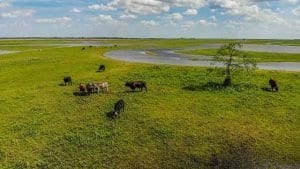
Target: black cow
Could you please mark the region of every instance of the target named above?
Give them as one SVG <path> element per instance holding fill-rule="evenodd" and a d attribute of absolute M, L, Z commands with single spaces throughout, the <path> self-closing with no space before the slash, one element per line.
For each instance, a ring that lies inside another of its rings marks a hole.
<path fill-rule="evenodd" d="M 118 117 L 119 115 L 119 113 L 115 111 L 111 111 L 111 112 L 106 113 L 107 117 L 108 117 L 112 119 L 114 119 Z"/>
<path fill-rule="evenodd" d="M 278 91 L 279 89 L 279 88 L 276 81 L 274 79 L 270 79 L 269 82 L 270 88 L 271 86 L 271 91 L 275 91 L 273 90 Z"/>
<path fill-rule="evenodd" d="M 65 85 L 72 85 L 72 80 L 71 76 L 65 76 L 63 80 Z"/>
<path fill-rule="evenodd" d="M 81 50 L 85 50 L 85 46 L 84 48 L 83 46 Z"/>
<path fill-rule="evenodd" d="M 116 103 L 115 103 L 114 107 L 114 111 L 119 114 L 120 114 L 120 113 L 125 111 L 125 104 L 124 100 L 120 100 Z"/>
<path fill-rule="evenodd" d="M 146 82 L 142 81 L 133 81 L 131 82 L 127 82 L 126 81 L 125 86 L 131 88 L 134 92 L 136 88 L 140 89 L 141 92 L 144 88 L 147 93 L 147 89 Z"/>
<path fill-rule="evenodd" d="M 105 71 L 106 69 L 105 65 L 103 65 L 101 64 L 98 69 L 99 72 Z"/>

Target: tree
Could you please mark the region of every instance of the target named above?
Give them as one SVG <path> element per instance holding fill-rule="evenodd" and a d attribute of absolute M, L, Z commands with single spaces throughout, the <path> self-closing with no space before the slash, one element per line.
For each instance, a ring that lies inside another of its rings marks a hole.
<path fill-rule="evenodd" d="M 256 64 L 255 60 L 248 57 L 245 52 L 244 52 L 240 50 L 243 46 L 241 43 L 237 42 L 233 42 L 222 46 L 219 50 L 218 48 L 217 54 L 215 57 L 215 61 L 219 63 L 221 63 L 225 65 L 225 73 L 226 77 L 223 84 L 226 87 L 231 85 L 232 83 L 232 74 L 237 71 L 242 70 L 250 71 L 256 69 Z"/>

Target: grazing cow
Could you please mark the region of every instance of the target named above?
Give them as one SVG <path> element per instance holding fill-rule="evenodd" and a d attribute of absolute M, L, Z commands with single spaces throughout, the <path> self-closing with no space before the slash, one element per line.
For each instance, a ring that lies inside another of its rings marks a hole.
<path fill-rule="evenodd" d="M 114 107 L 114 111 L 118 113 L 119 115 L 120 113 L 125 111 L 125 104 L 124 100 L 120 100 L 116 103 L 115 103 Z"/>
<path fill-rule="evenodd" d="M 273 90 L 278 91 L 279 89 L 277 83 L 274 79 L 270 79 L 269 82 L 270 87 L 271 85 L 271 91 L 275 91 Z"/>
<path fill-rule="evenodd" d="M 89 83 L 86 85 L 86 89 L 89 94 L 93 93 L 95 89 L 94 84 L 93 83 Z"/>
<path fill-rule="evenodd" d="M 118 117 L 119 115 L 119 113 L 115 111 L 112 111 L 107 113 L 107 117 L 112 118 L 110 119 L 114 119 Z"/>
<path fill-rule="evenodd" d="M 141 92 L 144 88 L 147 93 L 147 89 L 146 82 L 142 81 L 133 81 L 131 82 L 127 82 L 126 81 L 125 86 L 131 88 L 134 92 L 136 88 L 140 89 Z"/>
<path fill-rule="evenodd" d="M 105 71 L 106 68 L 105 65 L 100 65 L 98 69 L 99 72 Z"/>
<path fill-rule="evenodd" d="M 101 82 L 97 83 L 93 83 L 94 90 L 96 90 L 99 95 L 100 90 L 101 90 L 103 94 L 104 92 L 108 93 L 109 91 L 109 86 L 108 82 Z"/>
<path fill-rule="evenodd" d="M 82 83 L 81 84 L 80 82 L 79 87 L 80 92 L 86 92 L 87 90 L 86 85 Z"/>
<path fill-rule="evenodd" d="M 85 47 L 84 47 L 80 50 L 85 50 Z"/>
<path fill-rule="evenodd" d="M 64 84 L 67 85 L 72 85 L 72 80 L 71 76 L 65 76 L 63 80 L 64 80 Z"/>

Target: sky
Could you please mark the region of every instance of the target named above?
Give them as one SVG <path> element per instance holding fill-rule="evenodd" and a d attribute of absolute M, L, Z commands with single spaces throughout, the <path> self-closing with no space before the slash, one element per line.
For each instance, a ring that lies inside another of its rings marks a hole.
<path fill-rule="evenodd" d="M 0 37 L 115 37 L 156 38 L 239 38 L 282 39 L 300 39 L 300 0 L 0 0 Z"/>

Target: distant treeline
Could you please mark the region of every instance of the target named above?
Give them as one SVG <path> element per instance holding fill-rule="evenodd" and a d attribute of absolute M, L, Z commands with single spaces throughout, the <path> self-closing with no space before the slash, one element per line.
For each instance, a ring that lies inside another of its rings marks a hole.
<path fill-rule="evenodd" d="M 249 40 L 270 41 L 268 40 L 275 41 L 286 41 L 284 40 L 292 41 L 290 40 L 295 41 L 293 40 L 297 41 L 300 40 L 300 39 L 249 39 L 243 38 L 239 39 L 235 39 L 217 38 L 138 38 L 120 37 L 0 37 L 0 41 L 2 39 L 6 40 L 8 39 L 17 40 L 21 39 L 22 40 L 26 39 L 30 40 L 39 39 L 76 39 L 74 40 L 83 39 L 182 39 L 193 40 L 191 39 L 198 40 L 212 39 L 217 40 Z"/>

